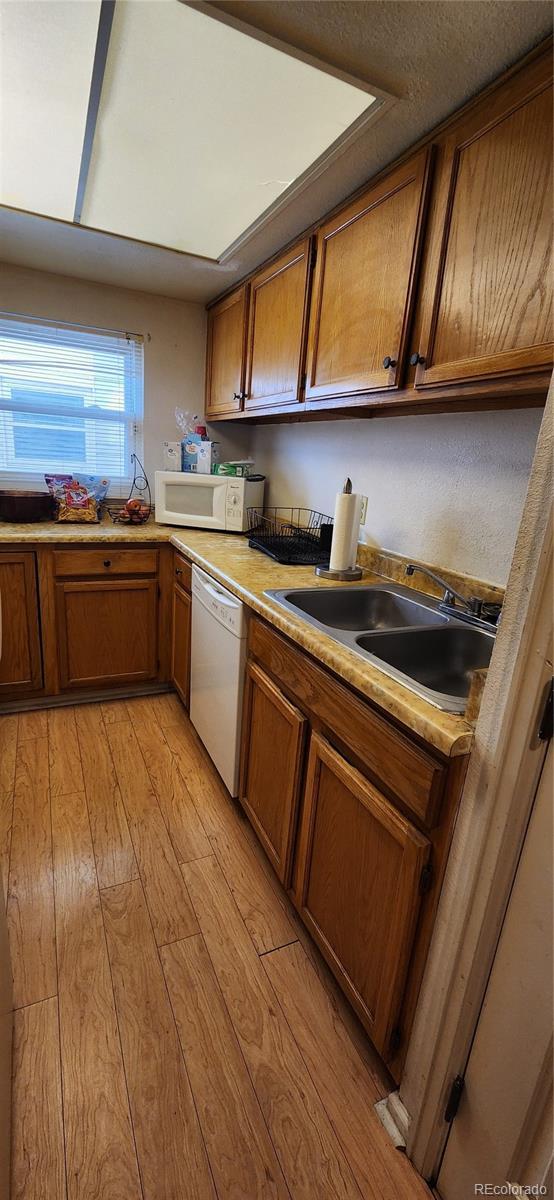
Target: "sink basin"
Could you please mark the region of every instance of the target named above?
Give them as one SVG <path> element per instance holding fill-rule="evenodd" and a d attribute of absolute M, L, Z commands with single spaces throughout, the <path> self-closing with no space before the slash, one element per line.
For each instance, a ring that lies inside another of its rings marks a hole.
<path fill-rule="evenodd" d="M 266 594 L 280 605 L 348 648 L 441 710 L 459 713 L 464 712 L 471 681 L 471 673 L 476 669 L 488 667 L 495 641 L 495 631 L 477 628 L 455 616 L 441 612 L 438 600 L 396 583 L 377 585 L 268 590 Z"/>
<path fill-rule="evenodd" d="M 359 586 L 355 587 L 302 589 L 279 592 L 280 602 L 331 628 L 352 631 L 387 630 L 418 626 L 440 625 L 448 622 L 448 618 L 438 611 L 431 600 L 425 604 L 415 597 L 377 586 Z"/>
<path fill-rule="evenodd" d="M 489 666 L 495 635 L 453 621 L 445 627 L 392 632 L 376 634 L 368 633 L 355 639 L 360 648 L 427 689 L 448 697 L 468 697 L 472 671 Z"/>

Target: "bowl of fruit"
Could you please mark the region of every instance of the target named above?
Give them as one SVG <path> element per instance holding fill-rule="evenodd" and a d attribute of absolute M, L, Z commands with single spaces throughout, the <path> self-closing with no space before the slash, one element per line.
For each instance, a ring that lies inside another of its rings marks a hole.
<path fill-rule="evenodd" d="M 140 497 L 130 497 L 122 506 L 111 513 L 114 520 L 121 523 L 140 524 L 145 523 L 149 518 L 151 514 L 151 505 L 144 502 Z"/>

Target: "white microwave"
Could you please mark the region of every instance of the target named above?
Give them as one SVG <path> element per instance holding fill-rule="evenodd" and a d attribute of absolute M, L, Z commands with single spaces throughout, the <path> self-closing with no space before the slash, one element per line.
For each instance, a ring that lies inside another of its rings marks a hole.
<path fill-rule="evenodd" d="M 191 472 L 157 471 L 155 475 L 155 520 L 161 524 L 238 532 L 245 532 L 248 528 L 248 508 L 263 506 L 265 479 L 258 477 L 252 479 L 226 476 L 197 474 Z"/>

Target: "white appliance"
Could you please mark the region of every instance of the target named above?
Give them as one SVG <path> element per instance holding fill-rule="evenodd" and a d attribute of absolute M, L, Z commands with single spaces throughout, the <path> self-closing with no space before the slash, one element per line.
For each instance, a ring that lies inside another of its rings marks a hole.
<path fill-rule="evenodd" d="M 198 475 L 190 472 L 156 471 L 155 476 L 155 517 L 157 522 L 171 525 L 241 532 L 248 530 L 247 508 L 263 506 L 265 478 L 246 478 L 212 475 Z"/>
<path fill-rule="evenodd" d="M 242 603 L 199 568 L 192 566 L 192 613 L 190 718 L 232 797 L 238 796 L 241 721 L 246 652 L 246 612 Z"/>

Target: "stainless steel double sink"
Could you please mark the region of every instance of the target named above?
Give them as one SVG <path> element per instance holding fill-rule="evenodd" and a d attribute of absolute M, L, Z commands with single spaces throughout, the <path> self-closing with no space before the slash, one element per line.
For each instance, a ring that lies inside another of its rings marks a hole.
<path fill-rule="evenodd" d="M 424 594 L 396 584 L 269 590 L 264 594 L 379 668 L 440 709 L 461 714 L 465 709 L 473 670 L 488 667 L 494 645 L 495 633 L 472 625 L 440 611 L 439 602 Z"/>

